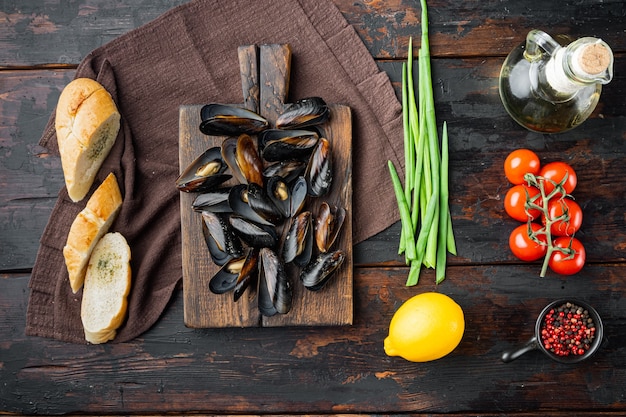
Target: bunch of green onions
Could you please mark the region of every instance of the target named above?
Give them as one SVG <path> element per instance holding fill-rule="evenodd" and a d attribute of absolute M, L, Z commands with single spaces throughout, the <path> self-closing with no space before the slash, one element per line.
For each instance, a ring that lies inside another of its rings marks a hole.
<path fill-rule="evenodd" d="M 441 283 L 445 278 L 447 251 L 456 256 L 456 248 L 448 202 L 448 164 L 449 158 L 447 124 L 443 122 L 441 148 L 436 122 L 431 71 L 426 0 L 421 0 L 422 12 L 422 22 L 421 45 L 418 52 L 419 73 L 418 82 L 418 96 L 416 100 L 413 78 L 413 54 L 412 37 L 409 41 L 408 58 L 402 69 L 402 96 L 405 162 L 405 183 L 403 188 L 397 172 L 392 162 L 388 161 L 389 168 L 399 209 L 402 228 L 399 246 L 399 254 L 404 253 L 406 262 L 410 267 L 406 286 L 417 285 L 422 265 L 436 270 L 436 284 Z"/>

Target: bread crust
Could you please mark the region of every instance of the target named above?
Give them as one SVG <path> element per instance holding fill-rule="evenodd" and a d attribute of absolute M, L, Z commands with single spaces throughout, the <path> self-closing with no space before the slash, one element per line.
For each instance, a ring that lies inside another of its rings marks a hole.
<path fill-rule="evenodd" d="M 71 289 L 75 293 L 82 287 L 90 256 L 94 248 L 100 239 L 109 229 L 116 217 L 122 205 L 122 196 L 115 175 L 111 172 L 89 199 L 84 209 L 77 216 L 70 227 L 66 244 L 63 249 L 63 254 L 68 272 Z"/>
<path fill-rule="evenodd" d="M 112 148 L 120 128 L 120 115 L 114 101 L 106 89 L 96 81 L 88 78 L 77 78 L 68 84 L 61 93 L 57 106 L 55 120 L 55 127 L 66 187 L 72 201 L 77 202 L 83 199 L 88 192 L 102 163 Z"/>

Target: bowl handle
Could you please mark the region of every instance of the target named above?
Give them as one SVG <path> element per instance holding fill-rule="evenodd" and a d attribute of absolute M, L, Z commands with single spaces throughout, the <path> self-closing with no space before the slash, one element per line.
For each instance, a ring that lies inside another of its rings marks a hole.
<path fill-rule="evenodd" d="M 516 349 L 503 352 L 502 357 L 501 355 L 501 360 L 506 363 L 510 362 L 518 358 L 522 355 L 530 351 L 538 348 L 536 335 L 531 338 L 524 345 Z"/>

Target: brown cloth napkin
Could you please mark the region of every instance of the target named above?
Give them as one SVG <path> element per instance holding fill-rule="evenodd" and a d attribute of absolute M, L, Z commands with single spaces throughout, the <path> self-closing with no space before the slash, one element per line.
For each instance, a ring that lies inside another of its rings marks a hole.
<path fill-rule="evenodd" d="M 96 79 L 110 91 L 122 114 L 122 128 L 115 145 L 100 171 L 91 193 L 110 171 L 117 176 L 124 198 L 122 209 L 111 230 L 121 232 L 127 239 L 132 251 L 133 284 L 129 298 L 128 319 L 119 331 L 115 342 L 129 341 L 147 331 L 165 310 L 182 275 L 179 193 L 173 184 L 178 175 L 178 118 L 180 105 L 214 102 L 243 103 L 237 48 L 241 45 L 270 43 L 290 44 L 293 53 L 289 101 L 309 96 L 322 96 L 327 102 L 349 105 L 353 112 L 353 241 L 359 242 L 385 229 L 399 219 L 386 162 L 390 158 L 399 169 L 403 169 L 401 108 L 386 73 L 380 71 L 359 37 L 330 0 L 282 0 L 279 5 L 274 0 L 191 1 L 93 51 L 79 65 L 76 76 Z M 63 188 L 44 232 L 30 283 L 31 292 L 27 315 L 26 334 L 85 344 L 80 317 L 81 292 L 72 295 L 62 254 L 70 224 L 89 198 L 73 204 Z M 53 114 L 40 142 L 42 146 L 57 151 Z"/>

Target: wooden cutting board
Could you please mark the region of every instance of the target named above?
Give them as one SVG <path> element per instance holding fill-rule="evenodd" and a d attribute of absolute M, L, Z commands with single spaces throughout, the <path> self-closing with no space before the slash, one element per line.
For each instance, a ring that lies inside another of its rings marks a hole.
<path fill-rule="evenodd" d="M 346 259 L 323 289 L 316 292 L 305 289 L 294 273 L 293 306 L 288 314 L 269 317 L 262 316 L 258 311 L 256 299 L 248 296 L 249 290 L 235 303 L 232 292 L 219 295 L 212 293 L 208 287 L 209 280 L 219 269 L 211 260 L 202 232 L 202 216 L 190 207 L 196 194 L 180 192 L 183 271 L 184 325 L 193 328 L 254 327 L 287 326 L 328 326 L 352 324 L 353 318 L 352 195 L 352 128 L 350 107 L 338 104 L 329 104 L 331 111 L 330 120 L 320 127 L 324 135 L 332 144 L 333 183 L 329 195 L 310 201 L 305 209 L 310 209 L 314 214 L 322 201 L 346 208 L 346 219 L 339 239 L 334 246 L 345 251 Z M 272 125 L 283 110 L 288 92 L 291 52 L 289 45 L 253 45 L 238 48 L 244 102 L 237 105 L 257 112 L 269 120 Z M 180 107 L 179 122 L 179 159 L 181 171 L 208 148 L 220 145 L 225 137 L 207 136 L 199 131 L 201 105 L 189 105 Z"/>

